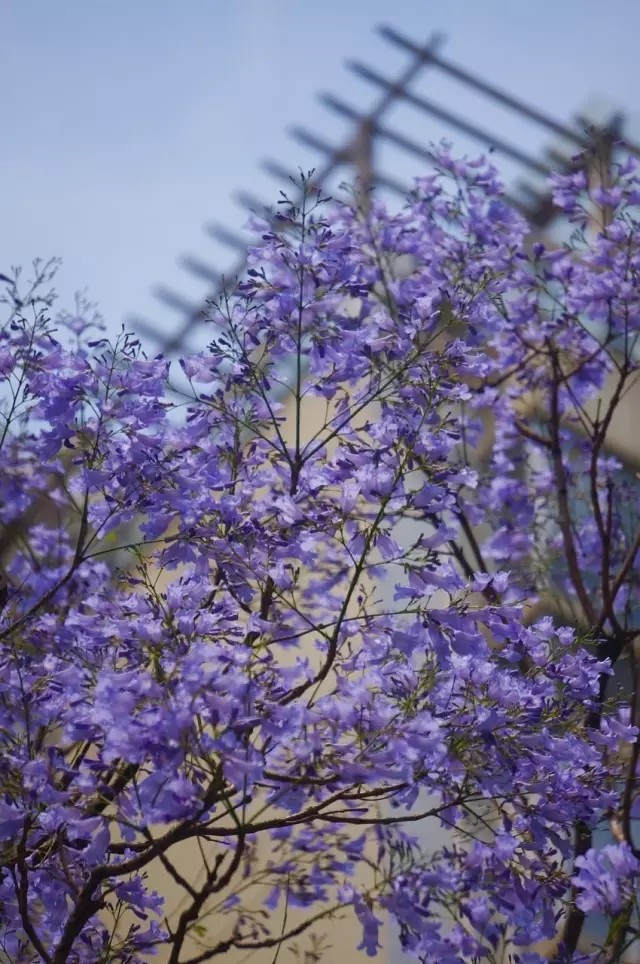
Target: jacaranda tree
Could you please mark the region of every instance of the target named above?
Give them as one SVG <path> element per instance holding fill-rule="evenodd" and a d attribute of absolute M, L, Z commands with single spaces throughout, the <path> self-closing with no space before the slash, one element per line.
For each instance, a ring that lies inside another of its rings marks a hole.
<path fill-rule="evenodd" d="M 539 942 L 556 937 L 555 961 L 619 961 L 637 933 L 638 714 L 636 633 L 640 624 L 640 484 L 607 449 L 615 413 L 636 379 L 640 322 L 640 187 L 632 162 L 621 161 L 600 179 L 580 173 L 554 179 L 555 202 L 576 228 L 570 242 L 553 249 L 530 243 L 527 223 L 505 202 L 495 173 L 485 162 L 455 162 L 443 146 L 433 175 L 420 178 L 403 211 L 393 215 L 378 200 L 328 203 L 304 177 L 301 202 L 287 201 L 250 254 L 248 272 L 210 308 L 211 348 L 172 366 L 124 332 L 112 343 L 83 316 L 54 316 L 40 287 L 48 270 L 36 264 L 35 289 L 3 276 L 8 316 L 1 337 L 0 507 L 2 564 L 0 642 L 0 950 L 10 962 L 142 962 L 156 954 L 171 964 L 198 964 L 238 950 L 274 949 L 340 913 L 355 913 L 368 955 L 393 939 L 423 962 L 541 961 Z M 578 952 L 583 922 L 595 913 L 608 919 L 602 951 Z M 182 896 L 171 917 L 146 877 L 158 866 Z M 420 823 L 431 818 L 450 830 L 436 850 L 418 845 Z M 187 873 L 179 862 L 180 849 L 196 843 L 202 862 Z"/>

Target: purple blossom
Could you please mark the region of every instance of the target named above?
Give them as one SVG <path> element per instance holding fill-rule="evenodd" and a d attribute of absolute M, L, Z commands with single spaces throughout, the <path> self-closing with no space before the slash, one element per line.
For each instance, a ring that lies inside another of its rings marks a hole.
<path fill-rule="evenodd" d="M 600 232 L 558 252 L 528 242 L 526 223 L 508 207 L 496 173 L 486 160 L 457 160 L 443 143 L 434 174 L 419 179 L 405 209 L 395 214 L 374 197 L 366 216 L 347 204 L 326 205 L 307 183 L 303 211 L 287 205 L 249 253 L 248 274 L 211 309 L 212 344 L 173 371 L 165 357 L 147 358 L 133 335 L 85 341 L 91 318 L 74 314 L 55 333 L 44 314 L 12 319 L 0 333 L 0 516 L 6 537 L 0 595 L 0 948 L 13 959 L 140 962 L 194 937 L 218 953 L 277 944 L 285 906 L 322 918 L 340 907 L 355 914 L 362 928 L 361 950 L 374 957 L 382 947 L 382 910 L 396 921 L 402 946 L 417 958 L 452 964 L 492 958 L 505 941 L 520 964 L 541 960 L 523 947 L 558 936 L 558 911 L 593 913 L 618 914 L 638 883 L 637 840 L 586 852 L 570 871 L 576 825 L 584 838 L 611 815 L 630 839 L 637 810 L 633 772 L 619 763 L 637 739 L 638 721 L 615 697 L 616 676 L 631 656 L 640 602 L 637 478 L 607 451 L 605 429 L 638 372 L 633 346 L 640 330 L 640 193 L 635 165 L 617 161 L 607 188 L 594 188 L 580 171 L 554 179 L 555 202 L 574 221 L 597 205 L 608 210 Z M 176 914 L 161 879 L 181 888 L 186 910 Z M 418 845 L 422 826 L 442 830 L 439 848 Z"/>
<path fill-rule="evenodd" d="M 629 845 L 624 843 L 607 845 L 599 850 L 591 849 L 583 856 L 577 857 L 575 862 L 578 870 L 574 877 L 574 882 L 580 893 L 576 900 L 579 907 L 586 912 L 595 911 L 614 914 L 618 913 L 634 893 L 640 873 L 640 861 L 634 856 Z"/>

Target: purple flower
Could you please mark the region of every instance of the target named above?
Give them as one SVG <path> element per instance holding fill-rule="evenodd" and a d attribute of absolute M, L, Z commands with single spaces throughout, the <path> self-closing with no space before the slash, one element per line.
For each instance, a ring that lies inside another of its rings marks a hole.
<path fill-rule="evenodd" d="M 574 877 L 574 883 L 580 892 L 575 902 L 586 913 L 593 911 L 612 914 L 618 913 L 635 891 L 640 873 L 640 862 L 633 854 L 627 843 L 607 845 L 599 850 L 591 849 L 583 856 L 577 857 L 575 862 L 578 870 Z"/>
<path fill-rule="evenodd" d="M 178 943 L 185 924 L 207 954 L 277 944 L 283 907 L 296 906 L 313 918 L 349 906 L 362 928 L 361 950 L 380 953 L 383 909 L 397 924 L 402 945 L 414 958 L 450 964 L 493 959 L 499 947 L 524 963 L 539 957 L 518 949 L 556 936 L 558 911 L 570 909 L 574 885 L 581 910 L 617 914 L 638 885 L 640 865 L 627 844 L 587 852 L 569 875 L 575 825 L 594 827 L 621 807 L 621 758 L 638 737 L 632 710 L 614 697 L 640 613 L 639 480 L 606 450 L 618 402 L 629 403 L 639 365 L 633 348 L 640 332 L 640 243 L 638 166 L 615 160 L 605 187 L 577 168 L 551 185 L 560 209 L 577 222 L 606 206 L 602 225 L 557 251 L 530 242 L 528 226 L 508 205 L 498 175 L 485 158 L 458 160 L 446 143 L 434 149 L 435 166 L 397 214 L 373 196 L 365 214 L 347 203 L 326 205 L 306 178 L 301 202 L 286 203 L 249 252 L 249 271 L 210 308 L 211 345 L 184 360 L 175 385 L 167 358 L 147 356 L 135 336 L 89 341 L 80 310 L 54 328 L 36 303 L 0 330 L 0 510 L 3 540 L 0 607 L 0 948 L 14 961 L 28 958 L 27 932 L 41 957 L 87 964 L 113 956 L 139 964 L 156 948 Z M 184 904 L 163 933 L 157 920 L 174 906 L 149 881 L 176 883 Z"/>
<path fill-rule="evenodd" d="M 25 813 L 20 811 L 19 809 L 0 800 L 0 840 L 10 840 L 16 837 L 23 829 L 25 821 Z"/>
<path fill-rule="evenodd" d="M 357 950 L 364 950 L 367 956 L 376 956 L 378 951 L 381 947 L 379 939 L 379 931 L 382 921 L 375 917 L 367 900 L 364 896 L 357 891 L 353 892 L 353 904 L 356 915 L 363 929 L 363 933 L 362 940 L 358 946 Z"/>

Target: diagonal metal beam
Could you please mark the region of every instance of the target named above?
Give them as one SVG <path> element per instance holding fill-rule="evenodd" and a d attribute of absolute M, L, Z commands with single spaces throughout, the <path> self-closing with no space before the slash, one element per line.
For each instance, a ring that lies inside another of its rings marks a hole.
<path fill-rule="evenodd" d="M 376 141 L 385 140 L 429 163 L 433 160 L 433 153 L 425 146 L 382 123 L 386 111 L 395 103 L 405 102 L 475 140 L 494 148 L 502 155 L 510 158 L 529 171 L 546 176 L 555 168 L 570 170 L 573 163 L 551 151 L 538 159 L 517 146 L 492 135 L 478 124 L 410 90 L 411 81 L 426 67 L 446 75 L 558 136 L 580 149 L 594 148 L 595 139 L 589 132 L 560 123 L 544 112 L 505 92 L 440 56 L 441 35 L 433 35 L 423 46 L 390 27 L 382 26 L 379 30 L 383 38 L 411 55 L 411 61 L 394 82 L 357 61 L 348 65 L 359 76 L 381 88 L 381 95 L 371 111 L 364 115 L 332 95 L 321 97 L 326 106 L 348 118 L 354 125 L 351 136 L 341 145 L 335 146 L 303 128 L 293 128 L 293 136 L 323 157 L 322 164 L 314 174 L 314 181 L 321 188 L 342 165 L 354 165 L 359 170 L 365 190 L 374 183 L 404 198 L 411 190 L 400 181 L 375 168 L 372 148 Z M 202 305 L 194 306 L 179 295 L 161 288 L 158 293 L 162 300 L 184 314 L 183 324 L 164 344 L 165 351 L 172 351 L 181 346 L 193 326 L 204 320 Z M 525 184 L 522 189 L 526 197 L 504 197 L 526 214 L 535 226 L 541 227 L 547 224 L 552 213 L 550 198 Z M 241 274 L 245 264 L 245 254 L 249 240 L 217 224 L 204 228 L 215 238 L 239 252 L 239 259 L 227 278 Z M 181 261 L 187 269 L 211 283 L 214 295 L 220 284 L 221 275 L 202 261 L 188 257 Z M 265 161 L 262 165 L 267 172 L 281 180 L 286 180 L 291 176 L 284 166 L 274 161 Z M 247 208 L 261 212 L 266 206 L 248 194 L 238 191 L 235 198 Z M 137 327 L 158 338 L 158 334 L 149 323 L 140 320 Z M 630 152 L 640 155 L 640 149 L 628 144 Z"/>
<path fill-rule="evenodd" d="M 191 256 L 183 256 L 180 260 L 180 264 L 189 272 L 215 285 L 219 283 L 220 279 L 220 273 L 204 262 Z"/>
<path fill-rule="evenodd" d="M 444 73 L 453 77 L 464 85 L 482 93 L 489 98 L 544 127 L 559 136 L 568 139 L 584 148 L 591 146 L 592 141 L 577 131 L 562 124 L 544 112 L 511 95 L 452 63 L 438 56 L 437 53 L 427 54 L 420 54 L 430 64 Z M 422 50 L 415 42 L 410 40 L 391 27 L 384 25 L 378 28 L 380 34 L 394 44 L 414 54 L 417 58 Z"/>
<path fill-rule="evenodd" d="M 212 223 L 205 225 L 205 230 L 207 234 L 216 240 L 238 251 L 245 252 L 250 240 L 230 230 L 223 226 Z"/>
<path fill-rule="evenodd" d="M 163 285 L 158 285 L 153 290 L 153 294 L 169 307 L 174 309 L 182 313 L 190 313 L 194 311 L 195 307 L 191 301 Z"/>
<path fill-rule="evenodd" d="M 393 178 L 377 171 L 374 174 L 374 183 L 379 186 L 385 188 L 398 196 L 406 199 L 411 191 L 411 187 Z"/>
<path fill-rule="evenodd" d="M 400 96 L 403 101 L 440 120 L 449 126 L 486 145 L 494 148 L 503 155 L 546 177 L 551 171 L 548 165 L 517 147 L 491 134 L 480 127 L 424 98 L 405 90 Z M 348 63 L 348 68 L 363 78 L 384 88 L 391 86 L 393 82 L 357 61 Z M 330 95 L 321 95 L 322 103 L 346 117 L 356 113 L 337 98 Z"/>
<path fill-rule="evenodd" d="M 292 172 L 282 164 L 280 162 L 269 159 L 264 159 L 260 165 L 263 170 L 271 176 L 279 180 L 286 181 L 290 181 L 294 176 Z"/>
<path fill-rule="evenodd" d="M 369 116 L 373 121 L 381 116 L 402 91 L 439 50 L 444 40 L 443 34 L 433 34 L 423 46 L 416 45 L 417 52 L 412 61 L 398 79 L 391 89 L 382 96 Z M 315 179 L 319 185 L 323 185 L 333 172 L 351 158 L 352 142 L 332 152 L 324 167 L 317 172 Z M 197 309 L 188 313 L 180 330 L 172 335 L 168 342 L 173 348 L 180 343 L 193 324 L 198 323 L 201 311 Z M 226 238 L 222 238 L 223 230 L 215 228 L 215 236 L 219 241 L 229 239 L 233 247 L 240 248 L 236 240 L 231 241 L 230 232 L 224 232 Z M 235 266 L 234 273 L 239 275 L 244 265 L 244 259 Z M 273 174 L 277 164 L 266 162 L 265 168 Z M 397 185 L 392 186 L 389 182 L 390 189 L 396 189 Z"/>
<path fill-rule="evenodd" d="M 272 206 L 248 192 L 241 190 L 233 191 L 233 200 L 242 207 L 257 214 L 266 214 Z"/>
<path fill-rule="evenodd" d="M 386 92 L 369 115 L 370 121 L 376 121 L 387 109 L 404 91 L 408 85 L 426 65 L 433 64 L 438 52 L 446 39 L 442 33 L 434 33 L 424 45 L 414 44 L 412 51 L 415 59 Z"/>

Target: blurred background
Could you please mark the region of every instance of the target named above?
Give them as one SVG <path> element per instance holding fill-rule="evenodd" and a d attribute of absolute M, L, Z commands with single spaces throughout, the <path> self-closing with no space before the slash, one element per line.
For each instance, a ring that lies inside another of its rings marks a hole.
<path fill-rule="evenodd" d="M 543 211 L 547 170 L 560 168 L 577 148 L 589 123 L 618 126 L 626 139 L 640 144 L 639 63 L 640 1 L 629 0 L 447 0 L 438 4 L 417 0 L 167 0 L 0 0 L 0 86 L 2 94 L 0 153 L 0 274 L 35 257 L 64 259 L 57 281 L 61 307 L 72 309 L 75 291 L 86 288 L 113 333 L 124 323 L 146 333 L 151 354 L 172 341 L 176 352 L 207 342 L 205 333 L 186 336 L 186 322 L 215 286 L 217 272 L 232 271 L 242 258 L 248 207 L 275 203 L 282 183 L 272 174 L 326 166 L 334 148 L 352 145 L 340 160 L 354 162 L 358 121 L 375 110 L 390 83 L 402 78 L 359 160 L 387 178 L 381 189 L 398 199 L 413 177 L 428 170 L 428 144 L 449 137 L 455 154 L 478 154 L 489 147 L 514 199 L 529 211 Z M 353 168 L 339 162 L 326 182 L 329 190 L 353 175 Z"/>
<path fill-rule="evenodd" d="M 302 126 L 324 145 L 338 146 L 354 133 L 353 119 L 323 104 L 316 95 L 328 91 L 356 112 L 367 113 L 385 91 L 344 64 L 353 59 L 389 81 L 398 78 L 412 61 L 412 52 L 374 29 L 383 22 L 420 47 L 440 32 L 439 57 L 579 132 L 578 113 L 604 123 L 618 113 L 624 116 L 624 136 L 640 142 L 637 102 L 640 4 L 631 0 L 539 0 L 535 4 L 509 0 L 452 0 L 438 5 L 421 0 L 215 0 L 59 0 L 3 0 L 0 39 L 0 81 L 3 94 L 0 158 L 0 272 L 39 257 L 60 256 L 64 262 L 57 282 L 62 306 L 72 308 L 74 291 L 86 288 L 114 332 L 122 324 L 147 326 L 163 340 L 180 329 L 188 305 L 196 307 L 213 287 L 205 272 L 232 270 L 240 251 L 206 230 L 213 223 L 241 236 L 248 212 L 233 196 L 238 189 L 265 203 L 275 203 L 281 184 L 259 163 L 268 157 L 287 170 L 323 166 L 322 150 L 289 136 L 291 127 Z M 422 69 L 411 83 L 412 94 L 482 127 L 496 143 L 494 157 L 510 186 L 525 174 L 531 190 L 543 184 L 544 166 L 524 165 L 497 146 L 505 142 L 535 160 L 551 148 L 568 155 L 576 146 L 563 143 L 559 134 L 515 112 L 444 70 Z M 483 144 L 404 100 L 392 104 L 384 119 L 388 127 L 422 146 L 449 137 L 456 153 L 482 153 Z M 375 145 L 375 163 L 404 184 L 427 169 L 427 160 L 382 138 Z M 158 285 L 172 293 L 174 304 L 157 297 Z M 333 177 L 335 182 L 348 175 L 344 168 Z"/>

